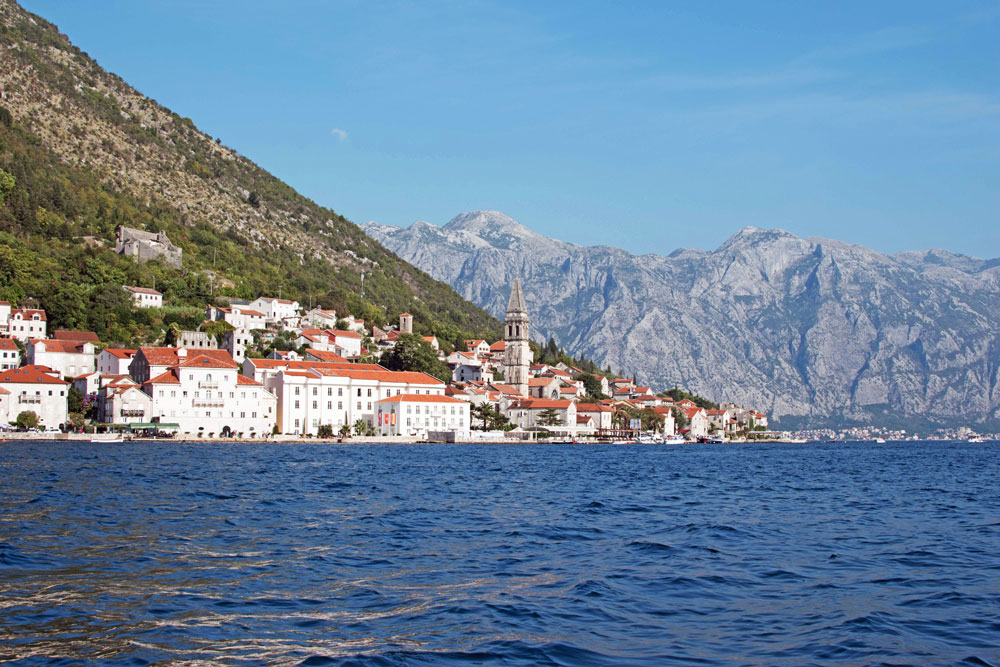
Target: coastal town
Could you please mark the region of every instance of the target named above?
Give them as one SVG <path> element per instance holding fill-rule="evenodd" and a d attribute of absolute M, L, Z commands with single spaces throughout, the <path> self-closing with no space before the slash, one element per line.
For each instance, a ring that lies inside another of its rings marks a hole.
<path fill-rule="evenodd" d="M 511 287 L 502 340 L 471 339 L 447 355 L 435 336 L 414 335 L 414 316 L 403 311 L 394 325 L 382 327 L 320 307 L 304 308 L 296 301 L 269 296 L 205 306 L 204 322 L 195 331 L 175 330 L 171 344 L 127 348 L 104 345 L 93 331 L 49 330 L 45 309 L 0 304 L 0 422 L 4 428 L 48 432 L 117 432 L 185 438 L 260 438 L 349 437 L 456 442 L 497 439 L 529 439 L 627 441 L 643 438 L 670 441 L 726 441 L 773 437 L 764 413 L 729 403 L 716 405 L 637 384 L 634 379 L 587 371 L 571 364 L 536 362 L 530 343 L 530 318 L 519 280 Z M 120 229 L 117 250 L 140 261 L 166 253 L 173 262 L 180 253 L 164 236 Z M 390 369 L 385 359 L 401 357 L 406 346 L 421 348 L 450 372 L 450 378 L 407 367 Z M 123 285 L 135 309 L 163 309 L 165 295 L 150 287 Z M 260 354 L 263 344 L 280 340 L 288 347 Z"/>

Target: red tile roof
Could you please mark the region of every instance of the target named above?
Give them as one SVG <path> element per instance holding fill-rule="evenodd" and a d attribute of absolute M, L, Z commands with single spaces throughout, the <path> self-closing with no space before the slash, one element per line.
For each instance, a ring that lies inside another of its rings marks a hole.
<path fill-rule="evenodd" d="M 56 330 L 53 335 L 53 338 L 58 340 L 77 341 L 83 341 L 95 343 L 99 343 L 99 336 L 94 332 L 86 331 Z"/>
<path fill-rule="evenodd" d="M 566 400 L 538 399 L 526 399 L 518 402 L 517 406 L 521 408 L 530 409 L 565 409 L 572 405 L 574 401 Z"/>
<path fill-rule="evenodd" d="M 17 346 L 14 340 L 9 338 L 0 338 L 0 350 L 18 350 Z"/>
<path fill-rule="evenodd" d="M 174 366 L 182 360 L 178 355 L 178 348 L 162 347 L 141 347 L 140 350 L 150 366 Z M 195 356 L 207 356 L 214 359 L 232 361 L 232 358 L 226 350 L 207 350 L 187 349 L 186 358 L 192 358 Z"/>
<path fill-rule="evenodd" d="M 362 335 L 352 331 L 334 330 L 328 330 L 326 333 L 329 335 L 340 338 L 363 339 Z"/>
<path fill-rule="evenodd" d="M 35 365 L 30 365 L 19 368 L 0 372 L 0 383 L 11 384 L 47 384 L 68 385 L 69 383 L 52 376 L 50 373 L 54 371 L 45 366 Z"/>
<path fill-rule="evenodd" d="M 47 319 L 45 311 L 38 309 L 13 309 L 10 316 L 12 320 L 16 315 L 20 314 L 23 319 L 27 320 L 31 320 L 35 314 L 38 314 L 40 321 L 46 321 Z"/>
<path fill-rule="evenodd" d="M 239 364 L 231 358 L 220 358 L 213 356 L 209 356 L 201 353 L 197 353 L 188 357 L 187 359 L 178 363 L 173 367 L 180 368 L 239 368 Z"/>
<path fill-rule="evenodd" d="M 108 353 L 117 358 L 122 359 L 130 358 L 135 356 L 138 351 L 137 349 L 113 348 L 105 348 L 104 352 Z"/>
<path fill-rule="evenodd" d="M 173 370 L 169 370 L 149 380 L 144 384 L 179 384 L 179 380 Z"/>
<path fill-rule="evenodd" d="M 134 293 L 145 294 L 158 295 L 162 296 L 162 293 L 158 292 L 157 290 L 148 288 L 131 286 L 124 286 L 124 289 L 130 292 Z"/>
<path fill-rule="evenodd" d="M 237 375 L 237 385 L 242 386 L 247 386 L 245 385 L 254 386 L 263 386 L 261 383 L 241 374 Z"/>
<path fill-rule="evenodd" d="M 392 371 L 381 368 L 377 370 L 358 369 L 359 364 L 349 364 L 336 368 L 314 368 L 314 372 L 323 375 L 333 377 L 344 377 L 352 379 L 394 383 L 408 383 L 430 385 L 445 385 L 442 381 L 430 375 L 424 373 L 407 371 Z"/>
<path fill-rule="evenodd" d="M 48 339 L 30 339 L 28 344 L 35 348 L 39 344 L 43 344 L 45 352 L 69 354 L 89 354 L 84 351 L 84 346 L 90 341 L 59 340 Z"/>
<path fill-rule="evenodd" d="M 349 363 L 343 357 L 332 351 L 317 350 L 311 349 L 307 351 L 308 355 L 315 357 L 320 361 L 336 363 Z"/>

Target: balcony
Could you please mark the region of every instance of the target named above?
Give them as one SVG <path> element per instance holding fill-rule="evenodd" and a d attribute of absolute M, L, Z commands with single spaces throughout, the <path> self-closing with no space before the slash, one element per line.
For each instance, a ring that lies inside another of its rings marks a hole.
<path fill-rule="evenodd" d="M 140 417 L 140 418 L 144 416 L 144 409 L 123 409 L 119 411 L 121 417 Z"/>
<path fill-rule="evenodd" d="M 217 389 L 219 385 L 217 381 L 198 381 L 198 387 L 202 389 Z"/>
<path fill-rule="evenodd" d="M 19 395 L 19 403 L 30 404 L 41 404 L 41 396 L 33 395 Z"/>
<path fill-rule="evenodd" d="M 192 401 L 192 406 L 196 408 L 207 408 L 224 407 L 224 401 L 221 399 L 196 399 Z"/>

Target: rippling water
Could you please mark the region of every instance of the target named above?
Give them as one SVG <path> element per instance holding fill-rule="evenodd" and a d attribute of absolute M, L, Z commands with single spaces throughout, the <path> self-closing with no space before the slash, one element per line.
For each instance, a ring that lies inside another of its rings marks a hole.
<path fill-rule="evenodd" d="M 663 664 L 942 663 L 997 664 L 1000 660 L 1000 444 L 933 443 L 776 446 L 483 446 L 128 444 L 7 443 L 0 447 L 0 659 L 32 664 L 209 662 L 228 664 L 430 664 L 454 662 L 520 664 Z"/>

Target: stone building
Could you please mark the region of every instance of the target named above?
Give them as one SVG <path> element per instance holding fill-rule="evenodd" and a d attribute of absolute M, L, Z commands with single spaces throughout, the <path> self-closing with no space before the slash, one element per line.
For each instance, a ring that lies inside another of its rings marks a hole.
<path fill-rule="evenodd" d="M 515 279 L 508 304 L 505 322 L 504 378 L 506 384 L 513 387 L 526 398 L 529 394 L 529 369 L 531 358 L 531 352 L 529 344 L 529 319 L 519 280 Z"/>
<path fill-rule="evenodd" d="M 115 252 L 136 258 L 139 262 L 143 262 L 162 257 L 163 261 L 177 269 L 181 269 L 182 249 L 172 244 L 167 237 L 166 233 L 162 231 L 155 233 L 119 226 L 116 232 Z"/>

